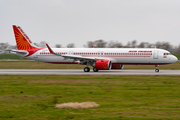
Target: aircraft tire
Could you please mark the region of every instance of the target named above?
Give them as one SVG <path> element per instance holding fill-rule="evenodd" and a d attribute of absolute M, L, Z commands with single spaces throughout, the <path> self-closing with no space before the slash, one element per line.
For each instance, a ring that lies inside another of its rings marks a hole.
<path fill-rule="evenodd" d="M 156 70 L 154 71 L 158 73 L 159 71 L 159 69 L 154 69 Z"/>
<path fill-rule="evenodd" d="M 93 70 L 94 72 L 98 72 L 98 71 L 94 66 Z"/>
<path fill-rule="evenodd" d="M 85 67 L 84 70 L 84 72 L 90 72 L 90 68 L 89 67 Z"/>

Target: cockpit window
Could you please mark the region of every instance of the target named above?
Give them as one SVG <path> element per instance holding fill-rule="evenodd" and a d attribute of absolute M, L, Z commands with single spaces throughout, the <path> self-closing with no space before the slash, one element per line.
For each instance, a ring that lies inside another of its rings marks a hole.
<path fill-rule="evenodd" d="M 170 53 L 164 53 L 164 55 L 173 55 Z"/>

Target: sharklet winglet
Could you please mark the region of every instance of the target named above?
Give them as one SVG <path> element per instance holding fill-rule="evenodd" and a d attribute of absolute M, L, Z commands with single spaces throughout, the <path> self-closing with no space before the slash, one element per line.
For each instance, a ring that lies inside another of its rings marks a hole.
<path fill-rule="evenodd" d="M 50 48 L 48 44 L 46 44 L 47 47 L 50 53 L 54 53 L 54 51 Z"/>
<path fill-rule="evenodd" d="M 47 47 L 50 53 L 56 55 L 61 56 L 61 54 L 57 54 L 50 48 L 48 44 L 46 44 Z"/>

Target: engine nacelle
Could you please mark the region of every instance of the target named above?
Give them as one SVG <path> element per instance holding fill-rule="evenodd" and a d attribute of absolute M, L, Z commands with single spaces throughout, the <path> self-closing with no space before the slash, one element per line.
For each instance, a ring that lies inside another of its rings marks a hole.
<path fill-rule="evenodd" d="M 95 66 L 97 70 L 110 70 L 111 68 L 111 61 L 109 60 L 98 60 L 95 62 Z"/>
<path fill-rule="evenodd" d="M 112 64 L 111 70 L 112 69 L 123 69 L 124 65 L 122 64 Z"/>

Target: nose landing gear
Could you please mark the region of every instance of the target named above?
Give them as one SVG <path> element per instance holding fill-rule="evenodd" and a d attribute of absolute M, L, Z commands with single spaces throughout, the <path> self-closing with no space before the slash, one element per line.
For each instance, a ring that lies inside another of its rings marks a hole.
<path fill-rule="evenodd" d="M 156 72 L 158 73 L 159 72 L 158 65 L 155 65 L 156 68 L 155 71 Z"/>

